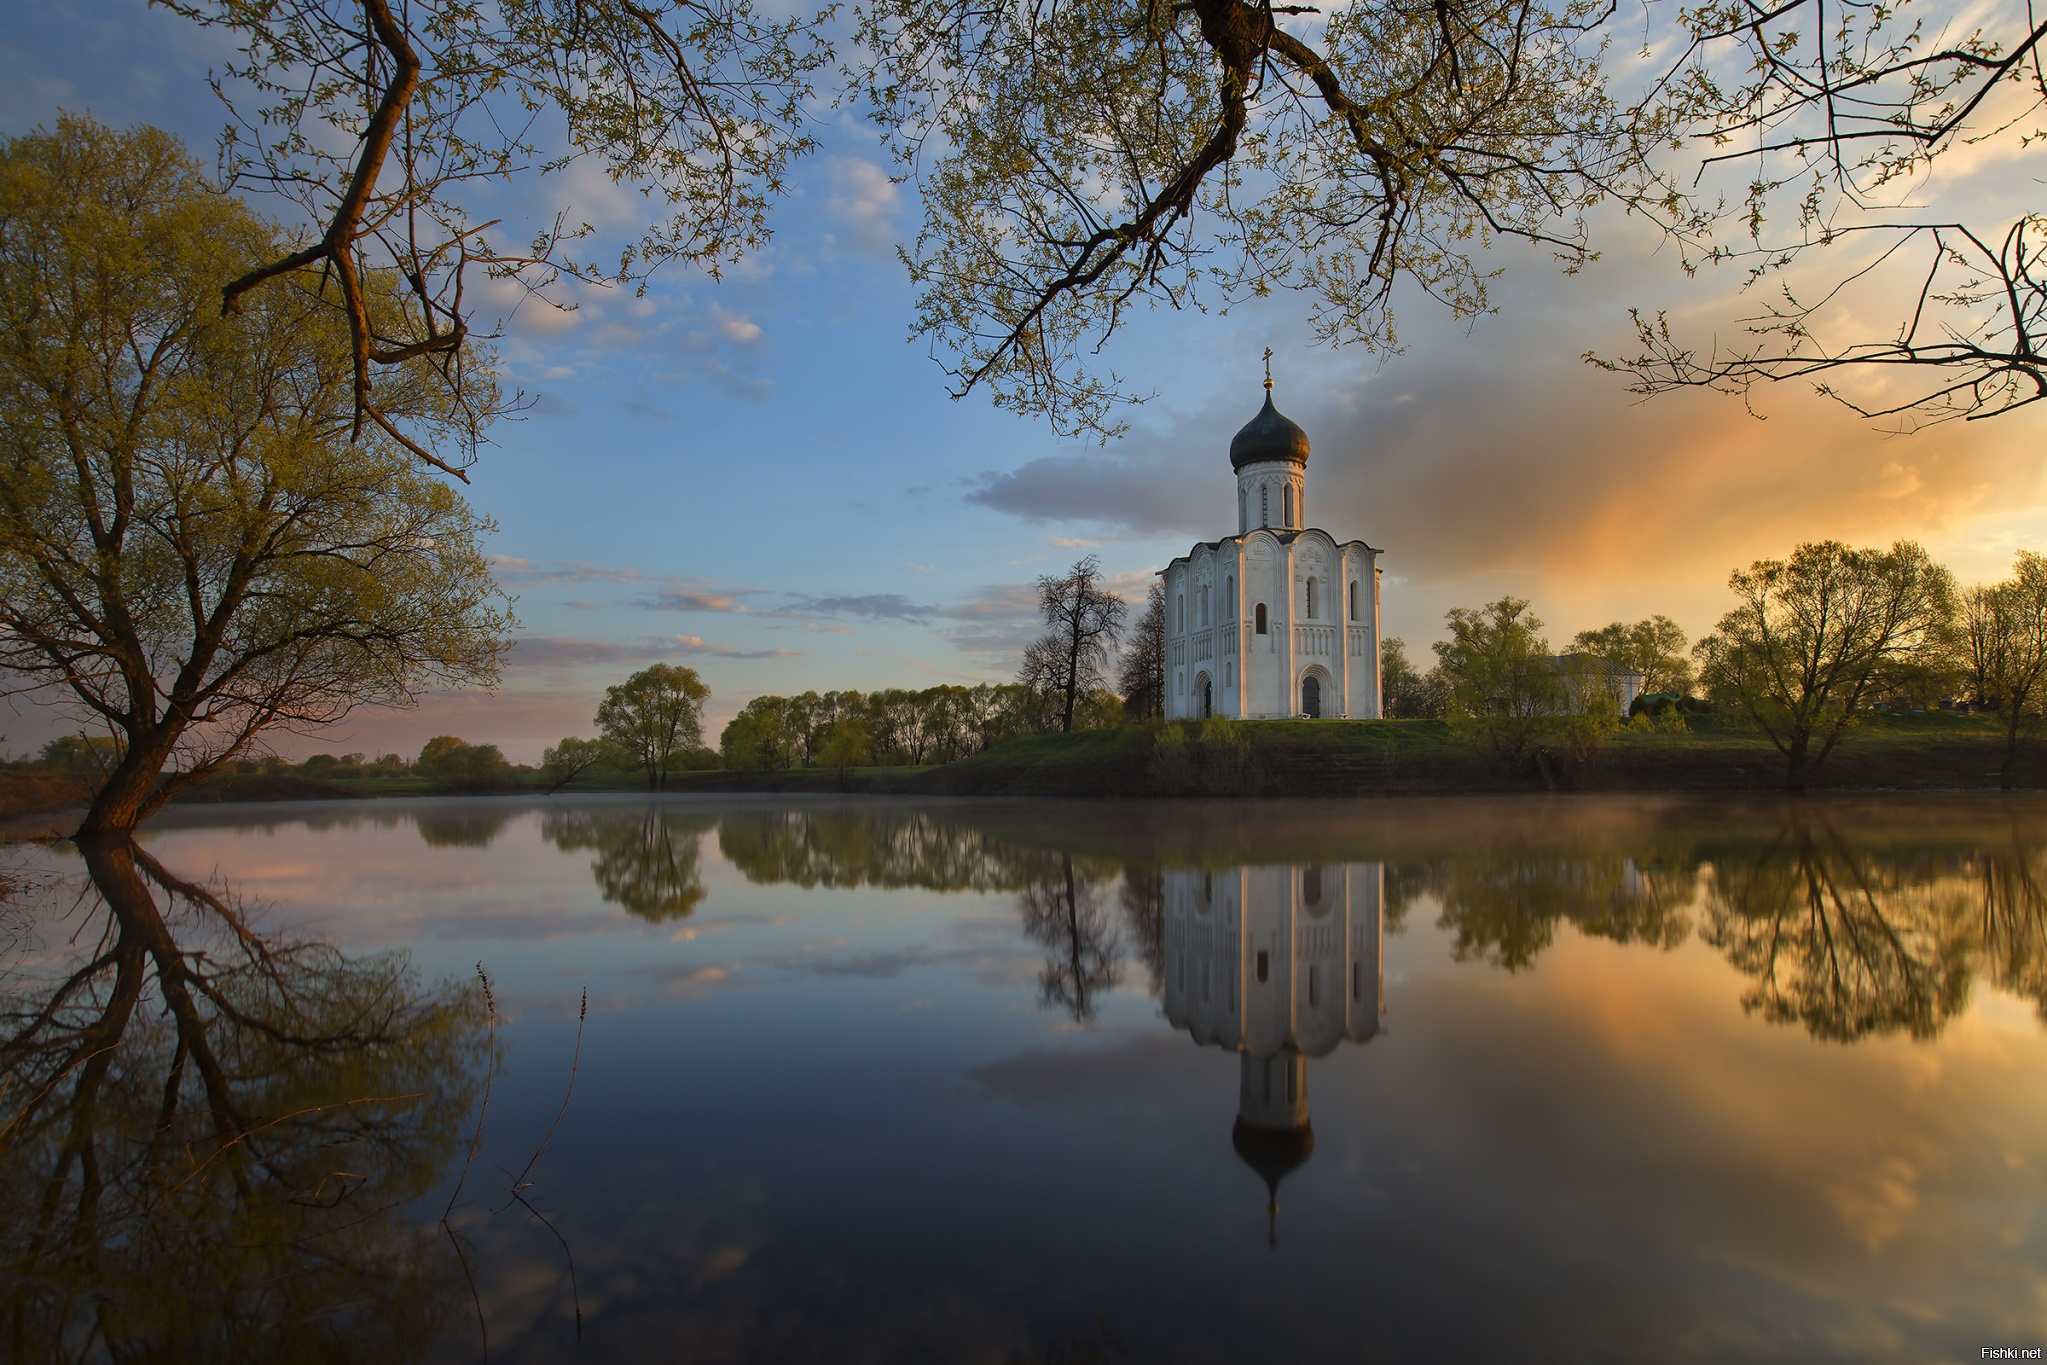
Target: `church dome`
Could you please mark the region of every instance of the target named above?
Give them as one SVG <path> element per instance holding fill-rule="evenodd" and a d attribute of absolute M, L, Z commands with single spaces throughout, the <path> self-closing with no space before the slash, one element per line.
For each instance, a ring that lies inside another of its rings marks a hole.
<path fill-rule="evenodd" d="M 1309 440 L 1302 428 L 1276 411 L 1268 388 L 1263 408 L 1233 439 L 1230 450 L 1232 468 L 1239 470 L 1250 464 L 1281 461 L 1305 465 L 1309 455 Z"/>

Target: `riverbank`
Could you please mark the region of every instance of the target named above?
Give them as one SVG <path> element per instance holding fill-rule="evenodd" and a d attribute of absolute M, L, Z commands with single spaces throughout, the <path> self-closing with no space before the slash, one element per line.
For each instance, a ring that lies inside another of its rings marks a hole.
<path fill-rule="evenodd" d="M 1443 721 L 1244 722 L 1224 726 L 1133 728 L 1027 737 L 942 767 L 688 773 L 672 779 L 671 790 L 1102 798 L 1499 794 L 1549 791 L 1629 793 L 1770 793 L 1784 790 L 1786 762 L 1766 737 L 1712 717 L 1694 717 L 1685 730 L 1624 726 L 1578 757 L 1560 751 L 1506 763 Z M 1811 791 L 1996 790 L 2003 738 L 1990 717 L 1933 712 L 1917 717 L 1875 716 L 1857 725 L 1808 786 Z M 2047 787 L 2047 752 L 2031 741 L 2022 748 L 2014 783 L 2021 788 Z"/>
<path fill-rule="evenodd" d="M 1625 725 L 1579 756 L 1553 750 L 1538 761 L 1505 762 L 1444 721 L 1266 721 L 1219 725 L 1136 727 L 1026 737 L 943 766 L 688 772 L 671 776 L 669 792 L 767 792 L 1132 799 L 1205 797 L 1511 794 L 1521 792 L 1765 794 L 1784 790 L 1785 762 L 1766 737 L 1713 716 L 1694 716 L 1683 729 Z M 1815 792 L 1996 790 L 2003 738 L 1991 717 L 1935 712 L 1917 716 L 1874 715 L 1858 723 L 1808 787 Z M 422 777 L 318 780 L 290 774 L 243 774 L 217 778 L 185 793 L 181 803 L 325 800 L 442 794 Z M 16 770 L 0 773 L 0 838 L 61 837 L 65 813 L 81 810 L 92 790 L 83 779 Z M 2047 789 L 2047 745 L 2028 741 L 2013 774 L 2021 789 Z M 564 790 L 573 792 L 646 790 L 636 776 L 583 777 Z M 552 785 L 536 775 L 506 789 L 509 794 L 543 795 Z"/>

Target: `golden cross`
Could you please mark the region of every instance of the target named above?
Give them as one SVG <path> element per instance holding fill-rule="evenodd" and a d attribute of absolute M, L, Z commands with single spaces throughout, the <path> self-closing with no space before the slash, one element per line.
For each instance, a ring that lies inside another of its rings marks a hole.
<path fill-rule="evenodd" d="M 1270 362 L 1273 354 L 1272 348 L 1268 347 L 1264 349 L 1265 371 L 1264 388 L 1269 391 L 1273 388 Z"/>

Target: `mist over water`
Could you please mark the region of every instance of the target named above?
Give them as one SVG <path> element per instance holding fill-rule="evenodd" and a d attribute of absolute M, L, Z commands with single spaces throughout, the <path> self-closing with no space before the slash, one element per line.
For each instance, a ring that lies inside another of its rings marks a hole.
<path fill-rule="evenodd" d="M 600 798 L 394 801 L 176 811 L 129 848 L 14 850 L 26 889 L 0 928 L 6 1145 L 0 1156 L 0 1339 L 8 1359 L 412 1359 L 802 1361 L 1932 1359 L 2047 1339 L 2047 801 L 1952 799 L 1737 804 L 1625 799 L 1076 804 Z"/>

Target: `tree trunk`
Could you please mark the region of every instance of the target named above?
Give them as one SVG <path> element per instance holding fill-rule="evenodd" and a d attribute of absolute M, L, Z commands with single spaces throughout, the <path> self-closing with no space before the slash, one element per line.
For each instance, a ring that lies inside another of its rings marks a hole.
<path fill-rule="evenodd" d="M 2007 741 L 2000 769 L 2000 790 L 2009 791 L 2013 784 L 2013 774 L 2019 737 L 2020 723 L 2020 713 L 2016 705 L 2012 710 L 2011 717 L 2007 725 Z"/>
<path fill-rule="evenodd" d="M 1804 792 L 1808 778 L 1807 758 L 1808 754 L 1808 736 L 1801 734 L 1792 739 L 1787 748 L 1788 769 L 1787 774 L 1787 788 L 1793 792 Z"/>
<path fill-rule="evenodd" d="M 95 795 L 77 835 L 88 837 L 112 835 L 124 837 L 130 835 L 142 820 L 161 804 L 156 800 L 158 779 L 178 736 L 159 733 L 140 743 L 132 743 L 120 762 Z"/>

